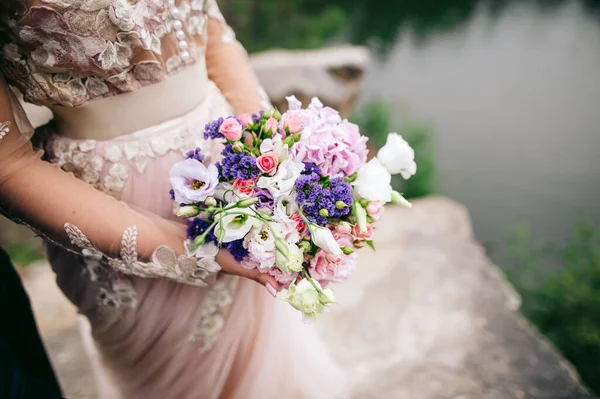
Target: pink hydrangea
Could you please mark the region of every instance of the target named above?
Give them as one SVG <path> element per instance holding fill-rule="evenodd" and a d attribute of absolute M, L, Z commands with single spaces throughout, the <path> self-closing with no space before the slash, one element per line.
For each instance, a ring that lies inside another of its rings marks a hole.
<path fill-rule="evenodd" d="M 366 162 L 368 150 L 366 144 L 367 138 L 360 134 L 358 126 L 340 118 L 339 113 L 330 107 L 324 107 L 317 99 L 313 99 L 310 106 L 304 110 L 296 110 L 292 112 L 303 115 L 304 127 L 300 141 L 294 144 L 290 151 L 291 158 L 297 162 L 309 162 L 318 165 L 323 175 L 327 175 L 335 177 L 347 177 L 358 171 L 361 165 Z"/>

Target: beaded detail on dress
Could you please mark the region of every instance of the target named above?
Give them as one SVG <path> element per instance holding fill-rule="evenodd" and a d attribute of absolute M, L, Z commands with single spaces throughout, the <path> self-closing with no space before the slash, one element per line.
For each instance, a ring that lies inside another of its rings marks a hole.
<path fill-rule="evenodd" d="M 147 85 L 161 81 L 204 56 L 207 39 L 207 23 L 210 18 L 219 22 L 223 28 L 222 41 L 229 42 L 236 40 L 233 31 L 226 23 L 215 0 L 41 0 L 41 5 L 29 6 L 26 0 L 9 0 L 8 10 L 0 18 L 0 70 L 7 79 L 8 83 L 17 87 L 23 92 L 26 101 L 45 106 L 81 106 L 94 99 L 130 92 Z"/>

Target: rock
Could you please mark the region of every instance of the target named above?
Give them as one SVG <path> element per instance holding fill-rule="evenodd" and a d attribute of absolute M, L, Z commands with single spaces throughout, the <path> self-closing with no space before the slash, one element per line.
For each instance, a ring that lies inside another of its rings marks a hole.
<path fill-rule="evenodd" d="M 251 63 L 274 106 L 283 112 L 287 109 L 286 96 L 293 94 L 306 105 L 314 95 L 319 97 L 322 102 L 337 109 L 346 117 L 349 113 L 362 85 L 364 73 L 369 63 L 370 55 L 366 48 L 350 46 L 342 46 L 316 50 L 303 50 L 299 51 L 285 50 L 273 50 L 251 55 Z"/>
<path fill-rule="evenodd" d="M 482 247 L 474 240 L 469 215 L 463 206 L 444 198 L 428 198 L 415 201 L 413 209 L 387 208 L 378 224 L 376 242 L 377 252 L 362 250 L 359 268 L 349 281 L 335 287 L 339 303 L 332 312 L 323 316 L 318 326 L 333 354 L 347 370 L 355 384 L 353 397 L 359 399 L 423 399 L 592 398 L 580 382 L 572 366 L 518 314 L 520 299 L 497 267 L 490 263 Z M 58 300 L 53 276 L 47 268 L 37 266 L 24 276 L 45 341 L 64 388 L 71 399 L 95 397 L 89 365 L 74 323 L 74 313 L 66 317 L 61 328 L 54 319 L 67 310 L 62 301 Z"/>
<path fill-rule="evenodd" d="M 357 382 L 354 398 L 432 399 L 437 398 L 489 399 L 520 398 L 590 398 L 571 365 L 562 358 L 555 349 L 526 322 L 518 312 L 520 298 L 504 278 L 501 271 L 488 260 L 482 247 L 473 239 L 469 215 L 463 206 L 444 198 L 429 198 L 415 202 L 413 209 L 387 208 L 378 226 L 376 240 L 377 253 L 362 251 L 359 269 L 346 284 L 337 289 L 340 306 L 322 320 L 321 330 L 336 356 Z"/>

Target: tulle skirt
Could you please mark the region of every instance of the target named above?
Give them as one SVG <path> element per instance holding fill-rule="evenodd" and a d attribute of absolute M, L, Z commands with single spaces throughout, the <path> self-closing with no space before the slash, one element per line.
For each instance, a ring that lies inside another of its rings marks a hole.
<path fill-rule="evenodd" d="M 302 324 L 300 315 L 285 304 L 271 297 L 263 287 L 251 281 L 221 274 L 209 288 L 200 288 L 163 280 L 124 276 L 109 272 L 103 279 L 92 275 L 81 259 L 58 248 L 49 248 L 49 255 L 61 289 L 88 320 L 83 326 L 92 334 L 87 344 L 97 375 L 101 399 L 163 399 L 234 398 L 238 399 L 301 398 L 348 398 L 343 372 L 334 362 L 313 327 Z M 214 157 L 218 150 L 202 140 L 203 127 L 208 121 L 230 113 L 229 107 L 216 88 L 212 85 L 204 102 L 187 114 L 156 126 L 106 141 L 80 140 L 54 136 L 48 142 L 47 151 L 49 160 L 87 182 L 133 206 L 172 219 L 173 209 L 169 194 L 168 174 L 172 165 L 182 159 L 185 151 L 200 146 Z"/>

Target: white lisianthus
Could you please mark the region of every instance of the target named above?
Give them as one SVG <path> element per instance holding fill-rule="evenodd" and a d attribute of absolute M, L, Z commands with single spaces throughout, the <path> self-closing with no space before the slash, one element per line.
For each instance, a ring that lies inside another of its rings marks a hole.
<path fill-rule="evenodd" d="M 311 223 L 310 222 L 309 227 L 311 238 L 314 244 L 325 251 L 335 256 L 340 256 L 343 252 L 334 237 L 332 233 L 329 229 L 318 226 Z"/>
<path fill-rule="evenodd" d="M 291 274 L 293 272 L 300 272 L 303 267 L 304 256 L 303 252 L 297 245 L 293 244 L 287 244 L 287 253 L 285 257 L 281 252 L 277 252 L 276 260 L 276 264 L 279 269 L 283 273 L 287 275 Z"/>
<path fill-rule="evenodd" d="M 290 286 L 287 290 L 283 290 L 277 295 L 283 300 L 289 303 L 294 308 L 300 311 L 303 315 L 303 320 L 306 322 L 314 321 L 317 315 L 324 311 L 326 307 L 322 302 L 320 298 L 320 295 L 316 287 L 321 288 L 318 282 L 314 280 L 312 282 L 307 279 L 302 279 L 299 283 L 290 285 Z"/>
<path fill-rule="evenodd" d="M 296 222 L 292 221 L 291 217 L 298 212 L 298 207 L 296 199 L 296 192 L 292 192 L 291 194 L 278 197 L 275 203 L 273 215 L 281 224 L 283 234 L 282 236 L 287 242 L 296 243 L 300 240 L 300 235 L 296 227 L 297 226 Z"/>
<path fill-rule="evenodd" d="M 417 165 L 415 161 L 415 155 L 414 151 L 408 143 L 401 136 L 396 133 L 390 133 L 387 138 L 386 144 L 378 151 L 377 157 L 382 165 L 386 167 L 390 174 L 401 174 L 404 179 L 408 179 L 417 172 Z"/>
<path fill-rule="evenodd" d="M 262 223 L 255 223 L 248 233 L 244 238 L 243 245 L 248 251 L 252 259 L 255 261 L 260 272 L 264 273 L 274 266 L 275 262 L 276 247 L 275 244 L 275 237 L 272 230 L 279 231 L 279 225 L 275 223 L 270 225 L 264 222 Z"/>
<path fill-rule="evenodd" d="M 247 208 L 234 208 L 234 209 L 220 213 L 215 216 L 220 223 L 216 228 L 220 230 L 221 222 L 224 229 L 224 234 L 221 242 L 226 243 L 238 240 L 245 237 L 256 222 L 256 218 L 252 217 L 253 213 L 251 209 Z"/>
<path fill-rule="evenodd" d="M 377 158 L 375 158 L 362 166 L 357 173 L 357 176 L 355 180 L 352 184 L 359 197 L 372 201 L 381 201 L 383 204 L 391 201 L 392 188 L 391 183 L 391 176 L 387 169 L 381 164 Z"/>
<path fill-rule="evenodd" d="M 327 305 L 334 303 L 338 303 L 333 292 L 330 288 L 328 288 L 323 290 L 322 291 L 319 295 L 319 300 L 320 300 L 322 304 Z"/>
<path fill-rule="evenodd" d="M 267 189 L 276 200 L 280 196 L 285 195 L 289 195 L 293 190 L 295 182 L 305 167 L 303 163 L 296 163 L 290 160 L 284 160 L 278 167 L 277 173 L 271 177 L 264 176 L 259 179 L 257 183 L 257 187 Z"/>
<path fill-rule="evenodd" d="M 227 182 L 220 182 L 217 186 L 213 197 L 219 200 L 224 201 L 227 203 L 231 203 L 236 202 L 238 198 L 234 193 L 232 184 Z"/>
<path fill-rule="evenodd" d="M 272 139 L 264 139 L 260 146 L 260 150 L 261 154 L 264 154 L 273 151 L 277 155 L 279 160 L 282 161 L 288 159 L 289 153 L 287 145 L 283 143 L 281 136 L 277 135 Z"/>

